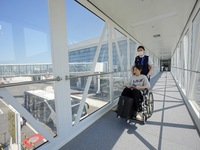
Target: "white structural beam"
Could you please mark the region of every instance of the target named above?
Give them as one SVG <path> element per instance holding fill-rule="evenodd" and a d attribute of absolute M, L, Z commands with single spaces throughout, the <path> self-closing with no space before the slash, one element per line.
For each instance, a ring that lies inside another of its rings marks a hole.
<path fill-rule="evenodd" d="M 112 35 L 113 31 L 114 33 L 113 29 L 114 29 L 110 22 L 108 20 L 107 25 L 108 23 L 108 29 L 109 33 L 108 38 L 109 36 L 108 49 L 108 53 L 109 57 L 108 55 L 109 59 L 108 57 L 109 61 L 109 72 L 113 72 L 113 52 L 112 41 L 113 43 L 112 38 L 113 33 Z M 113 102 L 113 96 L 114 98 L 113 93 L 113 74 L 111 74 L 109 75 L 109 79 L 110 87 L 109 85 L 110 91 L 110 101 Z"/>
<path fill-rule="evenodd" d="M 52 58 L 53 73 L 54 77 L 58 76 L 62 78 L 62 80 L 58 82 L 55 82 L 54 86 L 55 96 L 55 102 L 57 118 L 57 139 L 58 137 L 62 139 L 68 134 L 70 134 L 72 126 L 72 115 L 71 108 L 70 87 L 70 81 L 65 79 L 66 76 L 69 76 L 69 65 L 68 61 L 67 44 L 66 19 L 65 0 L 61 0 L 57 1 L 53 0 L 49 0 L 49 10 L 50 30 Z"/>

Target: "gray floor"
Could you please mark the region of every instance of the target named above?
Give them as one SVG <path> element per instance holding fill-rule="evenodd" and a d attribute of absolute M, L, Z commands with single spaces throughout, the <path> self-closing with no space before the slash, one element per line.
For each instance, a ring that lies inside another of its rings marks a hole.
<path fill-rule="evenodd" d="M 131 150 L 135 149 L 144 150 L 150 149 L 167 150 L 200 150 L 200 138 L 195 126 L 192 120 L 184 103 L 170 72 L 163 72 L 158 75 L 151 81 L 152 89 L 154 95 L 155 105 L 154 113 L 152 117 L 148 119 L 145 125 L 143 125 L 137 122 L 132 125 L 127 124 L 125 120 L 116 118 L 116 112 L 110 111 L 93 124 L 63 147 L 59 150 L 126 150 Z"/>

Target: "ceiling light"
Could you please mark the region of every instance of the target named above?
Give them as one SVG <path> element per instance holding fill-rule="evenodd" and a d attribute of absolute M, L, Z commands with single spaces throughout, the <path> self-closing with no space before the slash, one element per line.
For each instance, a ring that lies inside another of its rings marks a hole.
<path fill-rule="evenodd" d="M 173 11 L 175 12 L 172 12 L 164 14 L 150 18 L 149 18 L 145 20 L 140 21 L 132 24 L 131 26 L 132 28 L 143 25 L 144 24 L 145 24 L 157 21 L 162 20 L 167 18 L 172 17 L 177 15 L 177 11 Z"/>
<path fill-rule="evenodd" d="M 157 38 L 161 36 L 160 34 L 156 34 L 152 36 L 155 38 Z"/>

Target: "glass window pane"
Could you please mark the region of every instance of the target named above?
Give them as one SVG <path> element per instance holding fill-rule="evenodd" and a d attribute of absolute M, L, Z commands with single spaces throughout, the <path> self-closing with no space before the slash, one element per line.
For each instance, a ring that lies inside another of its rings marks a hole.
<path fill-rule="evenodd" d="M 33 74 L 47 74 L 52 73 L 51 59 L 50 40 L 49 35 L 48 4 L 48 0 L 38 1 L 32 0 L 28 2 L 23 0 L 19 3 L 18 1 L 13 1 L 1 0 L 0 5 L 0 49 L 1 53 L 0 58 L 0 76 L 5 78 L 1 79 L 5 84 L 9 82 L 31 81 Z M 30 78 L 24 78 L 28 73 Z M 39 65 L 34 65 L 37 64 L 43 64 L 44 68 Z M 28 63 L 32 67 L 28 67 Z M 7 65 L 11 63 L 13 65 Z M 11 78 L 15 76 L 17 78 Z"/>
<path fill-rule="evenodd" d="M 52 65 L 50 43 L 49 25 L 48 6 L 48 0 L 39 1 L 33 0 L 28 1 L 24 0 L 20 1 L 13 1 L 1 0 L 0 3 L 0 75 L 0 84 L 4 84 L 28 81 L 33 81 L 45 79 L 52 77 Z M 56 128 L 52 125 L 51 116 L 51 111 L 46 103 L 38 97 L 28 96 L 24 93 L 28 91 L 37 90 L 46 90 L 48 86 L 53 86 L 53 82 L 39 84 L 23 85 L 5 88 L 5 90 L 0 90 L 9 92 L 4 96 L 0 95 L 0 102 L 1 106 L 0 109 L 2 113 L 0 117 L 1 123 L 1 133 L 4 133 L 0 137 L 0 143 L 5 143 L 7 150 L 11 136 L 16 142 L 15 135 L 20 134 L 21 138 L 17 144 L 21 145 L 25 149 L 32 149 L 36 148 L 47 141 L 37 130 L 33 128 L 31 123 L 24 118 L 24 114 L 20 114 L 15 110 L 14 105 L 12 108 L 9 102 L 11 96 L 17 104 L 18 104 L 24 107 L 26 112 L 32 115 L 37 123 L 42 126 L 47 133 L 52 137 L 56 135 Z M 26 145 L 27 139 L 28 139 L 34 143 L 33 145 Z M 8 125 L 12 123 L 14 130 L 12 131 Z M 40 141 L 34 141 L 34 137 L 39 137 Z M 18 122 L 22 126 L 16 126 Z M 14 117 L 14 122 L 10 119 Z M 45 107 L 47 111 L 44 111 Z"/>
<path fill-rule="evenodd" d="M 76 118 L 79 107 L 79 104 L 82 99 L 86 85 L 90 81 L 90 77 L 80 77 L 78 76 L 99 73 L 103 73 L 108 72 L 108 67 L 109 63 L 108 58 L 108 33 L 107 28 L 105 25 L 105 21 L 101 19 L 90 11 L 82 7 L 80 4 L 73 0 L 66 0 L 67 28 L 68 49 L 69 65 L 70 77 L 72 77 L 70 80 L 71 98 L 77 102 L 77 104 L 72 103 L 72 115 L 73 113 L 72 121 L 74 122 Z M 97 76 L 93 76 L 90 83 L 86 98 L 84 107 L 82 111 L 81 119 L 83 119 L 98 109 L 102 107 L 108 103 L 110 99 L 110 83 L 108 75 L 101 75 Z M 93 72 L 92 68 L 95 64 Z M 94 61 L 96 57 L 96 63 Z"/>

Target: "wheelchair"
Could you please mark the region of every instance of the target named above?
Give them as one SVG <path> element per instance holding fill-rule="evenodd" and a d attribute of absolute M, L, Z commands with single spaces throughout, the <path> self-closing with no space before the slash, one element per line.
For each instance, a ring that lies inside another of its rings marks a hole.
<path fill-rule="evenodd" d="M 140 103 L 139 109 L 138 111 L 142 114 L 143 118 L 142 120 L 137 120 L 140 121 L 142 121 L 144 125 L 146 123 L 147 119 L 151 117 L 153 113 L 154 107 L 154 101 L 153 94 L 151 90 L 146 89 L 142 91 L 141 92 L 141 98 L 139 99 Z M 138 119 L 128 119 L 126 120 L 128 124 L 129 122 L 130 124 L 130 120 L 136 120 Z"/>

